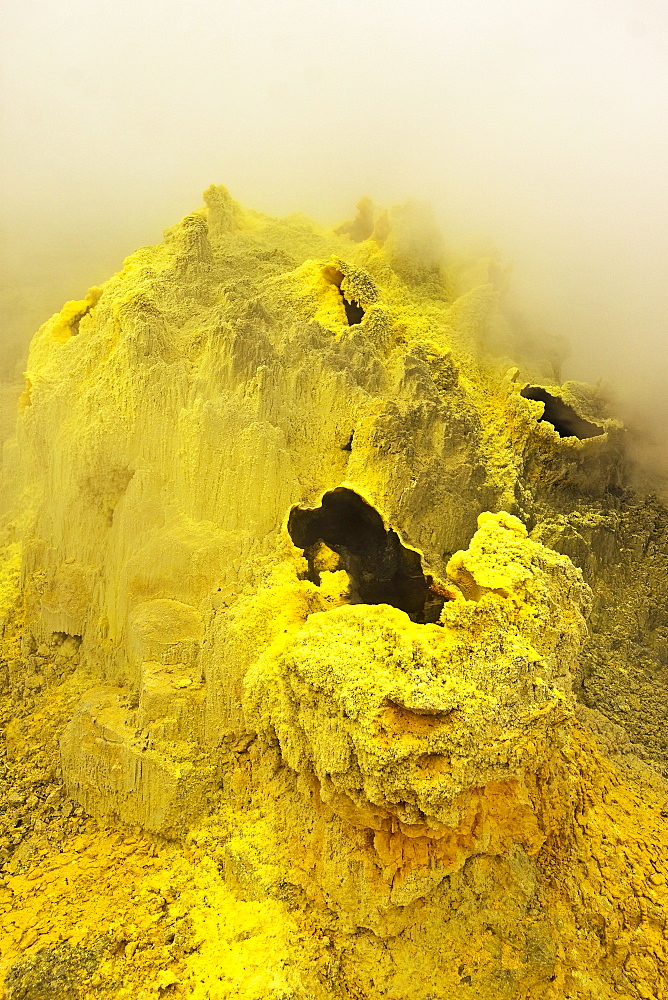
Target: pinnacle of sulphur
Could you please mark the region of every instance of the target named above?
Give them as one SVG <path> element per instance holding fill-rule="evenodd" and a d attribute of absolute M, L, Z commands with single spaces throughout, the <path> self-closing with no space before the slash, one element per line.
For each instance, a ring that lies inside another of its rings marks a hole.
<path fill-rule="evenodd" d="M 504 272 L 494 261 L 449 258 L 422 205 L 382 211 L 363 198 L 357 218 L 332 232 L 299 217 L 279 220 L 243 210 L 221 186 L 205 191 L 205 205 L 166 232 L 164 242 L 131 254 L 120 272 L 45 323 L 32 342 L 14 445 L 5 454 L 18 499 L 6 523 L 0 579 L 9 685 L 19 719 L 48 718 L 67 794 L 107 827 L 131 825 L 164 846 L 199 942 L 168 969 L 144 969 L 142 982 L 185 996 L 431 998 L 549 997 L 656 996 L 664 969 L 657 921 L 640 922 L 635 901 L 643 883 L 657 915 L 667 899 L 654 870 L 665 855 L 664 785 L 650 766 L 668 764 L 661 687 L 666 588 L 666 519 L 659 504 L 628 489 L 621 428 L 593 387 L 559 381 L 559 342 L 527 337 L 503 304 Z M 135 962 L 155 945 L 122 945 L 106 962 Z M 139 987 L 129 964 L 112 972 L 130 994 Z M 18 725 L 9 740 L 16 762 L 29 747 Z M 309 949 L 326 939 L 328 951 L 316 960 Z"/>

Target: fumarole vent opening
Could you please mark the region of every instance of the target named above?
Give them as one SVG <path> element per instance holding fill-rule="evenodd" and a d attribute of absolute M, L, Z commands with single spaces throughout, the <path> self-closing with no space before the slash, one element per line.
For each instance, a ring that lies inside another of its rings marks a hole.
<path fill-rule="evenodd" d="M 295 545 L 303 550 L 309 566 L 308 579 L 319 586 L 321 574 L 315 565 L 316 554 L 323 543 L 338 556 L 338 568 L 346 570 L 350 578 L 350 603 L 387 604 L 402 610 L 416 623 L 436 623 L 448 597 L 430 575 L 424 573 L 420 553 L 403 545 L 396 531 L 386 528 L 378 511 L 354 491 L 340 486 L 325 494 L 319 507 L 313 509 L 294 507 L 289 516 L 288 531 Z"/>
<path fill-rule="evenodd" d="M 519 394 L 524 398 L 544 403 L 544 412 L 537 420 L 550 423 L 561 437 L 576 437 L 581 440 L 604 434 L 603 428 L 581 417 L 574 409 L 560 398 L 549 393 L 541 387 L 535 386 L 526 386 Z"/>

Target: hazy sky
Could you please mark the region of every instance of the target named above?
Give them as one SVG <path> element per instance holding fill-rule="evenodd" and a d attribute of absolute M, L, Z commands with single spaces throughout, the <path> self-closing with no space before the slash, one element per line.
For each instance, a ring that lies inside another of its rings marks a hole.
<path fill-rule="evenodd" d="M 432 201 L 446 234 L 458 242 L 485 232 L 514 266 L 514 282 L 527 309 L 547 331 L 566 335 L 574 346 L 567 377 L 619 379 L 659 425 L 668 423 L 666 328 L 668 307 L 668 5 L 663 0 L 363 0 L 318 4 L 294 0 L 114 0 L 4 0 L 0 17 L 2 80 L 2 194 L 3 262 L 9 331 L 40 321 L 62 302 L 108 276 L 135 247 L 160 239 L 161 230 L 201 203 L 201 191 L 212 182 L 224 182 L 240 202 L 272 213 L 305 212 L 328 224 L 349 217 L 361 193 L 385 205 L 411 196 Z"/>

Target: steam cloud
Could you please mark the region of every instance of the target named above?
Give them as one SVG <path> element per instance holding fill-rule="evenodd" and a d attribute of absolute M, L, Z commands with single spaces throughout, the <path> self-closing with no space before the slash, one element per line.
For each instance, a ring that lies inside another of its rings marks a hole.
<path fill-rule="evenodd" d="M 504 262 L 513 261 L 515 297 L 536 331 L 566 336 L 573 348 L 563 377 L 609 381 L 621 415 L 654 436 L 652 461 L 668 465 L 666 317 L 668 313 L 668 131 L 668 7 L 660 0 L 583 0 L 579 5 L 529 0 L 345 0 L 321 6 L 301 0 L 102 0 L 93 4 L 80 0 L 8 0 L 2 11 L 3 117 L 3 366 L 6 377 L 21 364 L 28 338 L 49 314 L 113 272 L 136 246 L 160 240 L 162 229 L 199 204 L 201 191 L 212 182 L 225 183 L 240 202 L 277 215 L 300 210 L 329 225 L 348 217 L 362 193 L 385 205 L 413 196 L 432 202 L 449 247 L 493 239 Z"/>

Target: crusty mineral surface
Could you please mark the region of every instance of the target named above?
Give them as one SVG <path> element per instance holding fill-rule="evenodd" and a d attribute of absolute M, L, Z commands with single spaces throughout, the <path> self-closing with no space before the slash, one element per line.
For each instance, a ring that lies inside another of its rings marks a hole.
<path fill-rule="evenodd" d="M 667 663 L 668 517 L 657 499 L 629 490 L 622 429 L 591 386 L 559 381 L 559 344 L 533 340 L 503 305 L 504 273 L 493 260 L 451 260 L 418 205 L 380 212 L 365 198 L 354 221 L 327 232 L 298 215 L 282 221 L 240 209 L 224 188 L 211 187 L 201 208 L 126 261 L 122 271 L 46 322 L 33 339 L 15 433 L 4 449 L 0 583 L 5 783 L 0 808 L 0 971 L 7 1000 L 331 1000 L 668 999 L 668 796 Z"/>

